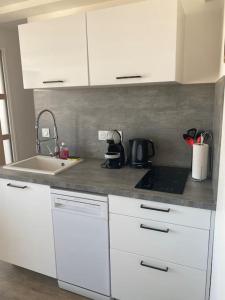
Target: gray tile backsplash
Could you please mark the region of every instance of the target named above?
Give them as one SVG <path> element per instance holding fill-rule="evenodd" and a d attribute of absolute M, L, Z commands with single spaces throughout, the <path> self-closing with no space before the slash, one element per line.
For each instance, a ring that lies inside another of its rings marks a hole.
<path fill-rule="evenodd" d="M 214 98 L 214 85 L 182 85 L 174 84 L 172 85 L 162 85 L 115 87 L 83 88 L 73 89 L 38 90 L 34 91 L 35 106 L 36 114 L 41 110 L 47 108 L 51 110 L 55 113 L 59 131 L 60 140 L 67 143 L 72 153 L 82 157 L 91 157 L 102 158 L 106 149 L 105 142 L 98 141 L 98 130 L 118 129 L 123 131 L 124 143 L 127 148 L 129 138 L 142 137 L 151 139 L 155 142 L 156 148 L 156 155 L 153 161 L 158 164 L 185 166 L 191 166 L 191 149 L 183 142 L 182 135 L 185 130 L 192 127 L 208 129 L 212 130 Z M 42 126 L 48 126 L 47 120 L 43 120 Z"/>

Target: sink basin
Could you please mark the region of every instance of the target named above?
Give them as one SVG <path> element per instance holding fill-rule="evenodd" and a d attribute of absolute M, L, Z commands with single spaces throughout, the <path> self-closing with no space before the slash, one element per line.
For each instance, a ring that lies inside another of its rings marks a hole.
<path fill-rule="evenodd" d="M 55 175 L 64 171 L 69 168 L 70 168 L 75 165 L 82 161 L 81 159 L 71 160 L 64 160 L 56 158 L 45 156 L 38 155 L 33 157 L 4 166 L 3 168 L 12 170 L 28 172 L 46 174 L 51 175 Z"/>

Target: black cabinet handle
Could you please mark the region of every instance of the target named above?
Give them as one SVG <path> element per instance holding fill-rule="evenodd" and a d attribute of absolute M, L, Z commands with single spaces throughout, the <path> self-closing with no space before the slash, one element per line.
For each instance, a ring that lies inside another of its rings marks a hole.
<path fill-rule="evenodd" d="M 143 224 L 142 225 L 141 223 L 140 228 L 148 230 L 156 231 L 165 233 L 169 233 L 169 229 L 168 228 L 166 229 L 160 229 L 147 226 Z"/>
<path fill-rule="evenodd" d="M 53 80 L 51 81 L 43 81 L 43 84 L 54 83 L 62 83 L 65 81 L 61 80 Z"/>
<path fill-rule="evenodd" d="M 166 212 L 169 213 L 170 212 L 170 208 L 166 209 L 155 208 L 153 207 L 146 206 L 142 204 L 141 203 L 140 208 L 145 209 L 156 211 L 162 212 Z"/>
<path fill-rule="evenodd" d="M 148 264 L 143 261 L 141 261 L 140 265 L 146 267 L 157 270 L 165 272 L 168 272 L 169 268 L 168 267 L 162 268 L 153 266 Z"/>
<path fill-rule="evenodd" d="M 142 76 L 138 75 L 132 75 L 130 76 L 117 76 L 116 79 L 118 80 L 125 79 L 129 79 L 142 78 Z"/>
<path fill-rule="evenodd" d="M 29 187 L 25 186 L 20 186 L 9 183 L 6 185 L 9 187 L 21 189 L 25 189 Z"/>

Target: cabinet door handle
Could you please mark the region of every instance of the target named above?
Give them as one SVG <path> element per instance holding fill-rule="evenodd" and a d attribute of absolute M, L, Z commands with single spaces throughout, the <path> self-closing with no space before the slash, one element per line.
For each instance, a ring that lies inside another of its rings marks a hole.
<path fill-rule="evenodd" d="M 65 81 L 61 80 L 53 80 L 51 81 L 43 81 L 43 84 L 56 83 L 62 83 Z"/>
<path fill-rule="evenodd" d="M 9 187 L 21 189 L 25 189 L 29 187 L 27 186 L 20 186 L 9 183 L 6 185 Z"/>
<path fill-rule="evenodd" d="M 160 229 L 147 226 L 143 224 L 142 225 L 141 223 L 140 228 L 149 230 L 161 232 L 165 233 L 169 233 L 169 228 L 165 229 Z"/>
<path fill-rule="evenodd" d="M 140 75 L 132 75 L 130 76 L 117 76 L 116 79 L 118 80 L 125 79 L 129 79 L 142 78 L 142 76 Z"/>
<path fill-rule="evenodd" d="M 59 203 L 55 202 L 54 205 L 54 207 L 59 208 L 64 208 L 67 206 L 63 203 Z"/>
<path fill-rule="evenodd" d="M 157 208 L 146 206 L 142 204 L 141 203 L 140 208 L 145 209 L 156 211 L 169 213 L 170 212 L 170 208 L 166 209 L 163 209 Z"/>
<path fill-rule="evenodd" d="M 154 266 L 148 264 L 143 261 L 141 261 L 140 265 L 146 267 L 157 270 L 165 272 L 168 272 L 169 268 L 168 267 L 162 268 Z"/>

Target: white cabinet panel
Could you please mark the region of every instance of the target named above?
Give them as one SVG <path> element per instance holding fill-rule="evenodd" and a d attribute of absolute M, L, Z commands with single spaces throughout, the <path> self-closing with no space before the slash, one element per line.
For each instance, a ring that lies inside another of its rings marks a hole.
<path fill-rule="evenodd" d="M 110 214 L 110 226 L 111 248 L 118 249 L 120 250 L 169 261 L 175 263 L 205 270 L 207 269 L 208 257 L 209 230 L 198 229 L 166 223 L 157 222 L 149 220 L 113 214 Z"/>
<path fill-rule="evenodd" d="M 87 24 L 90 74 L 90 79 L 91 85 L 106 85 L 136 83 L 179 81 L 180 69 L 182 58 L 182 9 L 178 4 L 177 0 L 149 0 L 93 11 L 87 12 Z"/>
<path fill-rule="evenodd" d="M 1 242 L 0 253 L 0 259 L 7 262 L 47 275 L 52 277 L 56 277 L 55 259 L 54 248 L 53 230 L 51 210 L 51 206 L 50 187 L 42 185 L 23 182 L 12 181 L 5 179 L 0 179 L 0 238 Z"/>
<path fill-rule="evenodd" d="M 112 249 L 111 252 L 111 265 L 112 287 L 112 297 L 122 300 L 135 300 L 139 299 L 144 300 L 148 300 L 152 299 L 157 300 L 205 300 L 205 292 L 206 272 L 181 266 L 166 262 L 157 260 L 143 256 L 141 256 Z M 161 270 L 155 269 L 160 268 Z"/>
<path fill-rule="evenodd" d="M 210 229 L 211 221 L 211 211 L 209 210 L 195 208 L 182 206 L 178 205 L 174 205 L 152 201 L 138 199 L 118 196 L 109 195 L 109 209 L 111 213 L 121 214 L 131 216 L 159 221 L 164 222 L 182 225 L 192 227 L 206 229 Z"/>
<path fill-rule="evenodd" d="M 21 54 L 23 74 L 24 84 L 24 88 L 40 88 L 78 86 L 84 86 L 88 85 L 88 74 L 87 51 L 86 28 L 86 24 L 85 13 L 44 21 L 25 24 L 19 26 L 19 34 Z"/>

